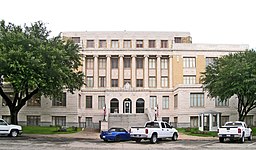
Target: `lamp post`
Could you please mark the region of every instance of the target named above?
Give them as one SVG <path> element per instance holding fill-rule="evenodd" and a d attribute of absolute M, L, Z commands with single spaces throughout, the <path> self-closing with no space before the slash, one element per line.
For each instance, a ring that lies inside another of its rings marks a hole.
<path fill-rule="evenodd" d="M 157 121 L 157 107 L 155 107 L 155 117 L 154 121 Z"/>

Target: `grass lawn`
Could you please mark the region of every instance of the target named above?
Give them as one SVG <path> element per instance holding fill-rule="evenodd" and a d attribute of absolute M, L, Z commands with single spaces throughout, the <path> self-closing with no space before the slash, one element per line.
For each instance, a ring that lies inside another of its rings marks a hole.
<path fill-rule="evenodd" d="M 23 133 L 26 134 L 66 134 L 75 133 L 81 131 L 81 128 L 73 128 L 71 127 L 66 129 L 66 131 L 59 131 L 60 127 L 52 126 L 23 126 Z"/>

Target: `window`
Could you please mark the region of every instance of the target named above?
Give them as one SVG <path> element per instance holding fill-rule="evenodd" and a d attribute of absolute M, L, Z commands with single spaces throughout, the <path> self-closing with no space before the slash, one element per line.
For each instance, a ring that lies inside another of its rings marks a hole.
<path fill-rule="evenodd" d="M 92 108 L 92 96 L 86 96 L 86 107 L 84 108 Z"/>
<path fill-rule="evenodd" d="M 136 58 L 136 68 L 139 69 L 139 68 L 143 68 L 143 58 Z"/>
<path fill-rule="evenodd" d="M 148 46 L 150 47 L 148 48 L 155 48 L 156 47 L 155 44 L 155 40 L 149 40 Z"/>
<path fill-rule="evenodd" d="M 124 68 L 130 68 L 131 66 L 131 58 L 129 58 L 125 57 L 124 60 Z"/>
<path fill-rule="evenodd" d="M 27 106 L 41 106 L 41 96 L 39 95 L 34 95 L 31 99 L 27 101 Z"/>
<path fill-rule="evenodd" d="M 175 94 L 174 97 L 174 108 L 177 108 L 178 106 L 178 94 Z"/>
<path fill-rule="evenodd" d="M 151 75 L 149 78 L 149 87 L 151 88 L 156 87 L 156 77 L 154 76 L 152 77 Z"/>
<path fill-rule="evenodd" d="M 86 65 L 87 69 L 93 69 L 93 58 L 86 58 Z"/>
<path fill-rule="evenodd" d="M 53 116 L 52 119 L 52 125 L 55 126 L 66 126 L 66 117 L 64 116 Z"/>
<path fill-rule="evenodd" d="M 174 37 L 174 42 L 177 43 L 182 43 L 181 38 L 182 37 Z"/>
<path fill-rule="evenodd" d="M 73 42 L 76 43 L 80 43 L 80 37 L 72 37 Z"/>
<path fill-rule="evenodd" d="M 99 40 L 99 48 L 107 48 L 107 44 L 106 40 Z"/>
<path fill-rule="evenodd" d="M 131 85 L 131 80 L 129 79 L 124 79 L 124 86 L 126 83 L 130 83 L 128 84 Z"/>
<path fill-rule="evenodd" d="M 112 79 L 111 82 L 111 87 L 118 87 L 118 79 Z"/>
<path fill-rule="evenodd" d="M 106 59 L 104 58 L 99 58 L 99 69 L 106 69 Z"/>
<path fill-rule="evenodd" d="M 143 79 L 137 79 L 136 82 L 136 87 L 143 87 Z"/>
<path fill-rule="evenodd" d="M 210 64 L 215 63 L 213 62 L 217 60 L 217 57 L 206 57 L 206 67 Z"/>
<path fill-rule="evenodd" d="M 253 126 L 253 115 L 248 115 L 245 117 L 245 121 L 247 125 L 248 126 Z"/>
<path fill-rule="evenodd" d="M 105 96 L 98 96 L 98 109 L 103 109 L 104 106 L 105 108 Z"/>
<path fill-rule="evenodd" d="M 7 92 L 5 93 L 7 97 L 9 97 L 12 102 L 14 98 L 14 93 L 12 92 Z M 3 97 L 1 95 L 0 97 L 2 100 L 2 106 L 7 106 L 5 99 L 1 98 Z"/>
<path fill-rule="evenodd" d="M 213 127 L 217 127 L 217 116 L 218 115 L 214 114 L 212 116 L 212 125 Z"/>
<path fill-rule="evenodd" d="M 149 69 L 155 69 L 156 67 L 156 59 L 154 58 L 149 58 Z"/>
<path fill-rule="evenodd" d="M 191 116 L 190 119 L 190 126 L 191 128 L 195 128 L 198 127 L 198 117 L 196 116 Z"/>
<path fill-rule="evenodd" d="M 162 121 L 167 122 L 165 123 L 169 123 L 169 117 L 162 117 Z M 171 128 L 172 127 L 168 124 L 165 124 L 167 128 Z"/>
<path fill-rule="evenodd" d="M 86 83 L 87 87 L 93 87 L 94 83 L 93 81 L 93 77 L 91 76 L 87 76 L 87 78 L 85 79 L 87 79 Z"/>
<path fill-rule="evenodd" d="M 168 48 L 168 40 L 161 40 L 161 48 Z"/>
<path fill-rule="evenodd" d="M 219 98 L 215 98 L 215 106 L 218 107 L 228 107 L 229 106 L 229 102 L 230 101 L 226 100 L 221 101 Z"/>
<path fill-rule="evenodd" d="M 105 87 L 106 85 L 106 77 L 104 76 L 100 76 L 99 79 L 99 87 Z"/>
<path fill-rule="evenodd" d="M 55 98 L 52 100 L 52 106 L 66 106 L 66 93 L 65 92 L 61 94 L 63 95 L 59 96 L 61 97 Z"/>
<path fill-rule="evenodd" d="M 111 65 L 112 69 L 117 69 L 118 67 L 118 58 L 111 58 Z"/>
<path fill-rule="evenodd" d="M 166 88 L 168 87 L 168 77 L 164 76 L 165 77 L 161 77 L 161 87 Z"/>
<path fill-rule="evenodd" d="M 161 61 L 161 69 L 168 69 L 168 59 L 166 58 L 162 58 Z"/>
<path fill-rule="evenodd" d="M 162 99 L 162 109 L 169 109 L 169 97 L 167 96 L 163 96 Z"/>
<path fill-rule="evenodd" d="M 183 60 L 183 68 L 195 68 L 196 66 L 196 58 L 194 57 L 184 57 Z"/>
<path fill-rule="evenodd" d="M 131 40 L 124 40 L 124 44 L 123 47 L 126 48 L 131 48 Z"/>
<path fill-rule="evenodd" d="M 190 93 L 190 106 L 193 107 L 203 107 L 204 105 L 204 94 L 202 93 Z"/>
<path fill-rule="evenodd" d="M 87 48 L 94 48 L 95 47 L 94 44 L 94 40 L 87 40 Z"/>
<path fill-rule="evenodd" d="M 136 48 L 143 48 L 143 40 L 136 40 Z"/>
<path fill-rule="evenodd" d="M 195 84 L 196 82 L 196 76 L 192 75 L 184 75 L 183 78 L 183 84 Z"/>
<path fill-rule="evenodd" d="M 156 106 L 157 108 L 157 97 L 155 96 L 150 96 L 150 108 L 155 109 Z"/>
<path fill-rule="evenodd" d="M 93 126 L 92 117 L 87 117 L 85 118 L 86 122 L 86 128 L 93 128 Z"/>
<path fill-rule="evenodd" d="M 81 94 L 78 94 L 78 107 L 81 108 Z"/>
<path fill-rule="evenodd" d="M 111 40 L 111 48 L 118 48 L 119 46 L 119 41 L 117 40 Z"/>
<path fill-rule="evenodd" d="M 41 121 L 41 120 L 40 116 L 27 116 L 27 125 L 30 126 L 39 126 Z"/>
<path fill-rule="evenodd" d="M 229 121 L 229 116 L 221 116 L 221 126 L 224 126 L 225 123 Z"/>

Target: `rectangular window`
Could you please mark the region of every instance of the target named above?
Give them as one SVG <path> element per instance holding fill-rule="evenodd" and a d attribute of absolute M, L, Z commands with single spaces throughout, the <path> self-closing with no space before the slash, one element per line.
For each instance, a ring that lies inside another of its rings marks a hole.
<path fill-rule="evenodd" d="M 87 76 L 87 78 L 85 79 L 87 79 L 86 83 L 87 87 L 93 87 L 94 86 L 93 77 L 91 76 Z"/>
<path fill-rule="evenodd" d="M 94 40 L 87 40 L 87 48 L 94 48 L 95 47 Z"/>
<path fill-rule="evenodd" d="M 161 69 L 168 69 L 168 59 L 166 58 L 162 58 L 161 61 Z"/>
<path fill-rule="evenodd" d="M 248 115 L 245 117 L 245 121 L 247 125 L 248 126 L 253 126 L 253 115 Z"/>
<path fill-rule="evenodd" d="M 111 65 L 112 69 L 117 69 L 118 67 L 118 58 L 111 58 Z"/>
<path fill-rule="evenodd" d="M 136 48 L 143 48 L 143 40 L 136 40 Z"/>
<path fill-rule="evenodd" d="M 111 82 L 111 87 L 118 87 L 118 79 L 112 79 Z"/>
<path fill-rule="evenodd" d="M 123 47 L 126 48 L 131 48 L 131 40 L 124 40 L 124 44 Z"/>
<path fill-rule="evenodd" d="M 80 43 L 80 37 L 72 37 L 73 42 L 76 43 Z"/>
<path fill-rule="evenodd" d="M 99 69 L 106 69 L 106 58 L 99 58 Z"/>
<path fill-rule="evenodd" d="M 156 59 L 154 58 L 149 58 L 149 69 L 155 69 L 156 67 Z"/>
<path fill-rule="evenodd" d="M 229 116 L 221 116 L 221 126 L 224 126 L 225 123 L 229 121 Z"/>
<path fill-rule="evenodd" d="M 196 66 L 196 58 L 194 57 L 184 57 L 183 60 L 183 68 L 195 68 Z"/>
<path fill-rule="evenodd" d="M 93 58 L 86 58 L 86 66 L 87 68 L 85 69 L 93 69 L 93 64 L 94 66 L 93 62 Z"/>
<path fill-rule="evenodd" d="M 137 79 L 136 82 L 136 87 L 143 87 L 143 79 Z"/>
<path fill-rule="evenodd" d="M 86 107 L 84 108 L 92 108 L 92 96 L 86 96 Z"/>
<path fill-rule="evenodd" d="M 174 108 L 177 108 L 178 106 L 178 94 L 175 94 L 174 97 Z"/>
<path fill-rule="evenodd" d="M 130 68 L 131 66 L 131 58 L 124 57 L 124 68 Z"/>
<path fill-rule="evenodd" d="M 33 95 L 31 99 L 27 101 L 27 106 L 41 106 L 41 96 L 39 95 L 34 95 L 34 97 Z"/>
<path fill-rule="evenodd" d="M 204 105 L 204 94 L 202 93 L 190 93 L 190 106 L 193 107 L 203 107 Z"/>
<path fill-rule="evenodd" d="M 100 76 L 99 79 L 99 87 L 106 87 L 106 77 L 104 76 Z"/>
<path fill-rule="evenodd" d="M 52 116 L 52 125 L 55 126 L 66 126 L 66 116 Z"/>
<path fill-rule="evenodd" d="M 190 126 L 191 128 L 195 128 L 198 127 L 198 116 L 191 116 L 190 119 Z"/>
<path fill-rule="evenodd" d="M 92 117 L 87 117 L 85 118 L 86 122 L 86 128 L 93 128 L 94 126 L 93 127 Z"/>
<path fill-rule="evenodd" d="M 27 116 L 27 125 L 30 126 L 39 126 L 41 121 L 41 120 L 40 116 Z"/>
<path fill-rule="evenodd" d="M 119 41 L 117 40 L 111 40 L 111 48 L 118 48 L 119 46 Z"/>
<path fill-rule="evenodd" d="M 167 96 L 163 96 L 162 99 L 162 108 L 165 109 L 169 109 L 169 97 Z"/>
<path fill-rule="evenodd" d="M 195 84 L 196 82 L 196 76 L 194 75 L 184 75 L 183 78 L 183 84 Z"/>
<path fill-rule="evenodd" d="M 182 37 L 174 37 L 174 42 L 177 43 L 182 43 L 181 38 Z"/>
<path fill-rule="evenodd" d="M 168 40 L 161 40 L 161 48 L 168 48 Z"/>
<path fill-rule="evenodd" d="M 228 107 L 229 106 L 229 102 L 230 101 L 226 100 L 221 101 L 219 98 L 215 98 L 215 106 L 218 107 Z"/>
<path fill-rule="evenodd" d="M 218 115 L 214 114 L 212 116 L 212 125 L 213 127 L 217 127 L 217 116 Z"/>
<path fill-rule="evenodd" d="M 139 69 L 139 68 L 143 68 L 143 58 L 136 58 L 136 68 Z"/>
<path fill-rule="evenodd" d="M 99 40 L 99 48 L 107 48 L 107 44 L 106 40 Z"/>
<path fill-rule="evenodd" d="M 157 97 L 155 96 L 150 96 L 150 107 L 151 109 L 155 109 L 156 106 L 157 108 Z"/>
<path fill-rule="evenodd" d="M 148 44 L 149 48 L 155 48 L 156 47 L 155 42 L 155 40 L 149 40 L 148 42 L 150 43 L 148 43 L 149 45 Z"/>
<path fill-rule="evenodd" d="M 98 96 L 98 109 L 103 109 L 104 106 L 105 108 L 105 96 Z"/>
<path fill-rule="evenodd" d="M 156 87 L 156 77 L 154 76 L 150 76 L 149 79 L 149 87 L 152 88 Z"/>
<path fill-rule="evenodd" d="M 81 107 L 81 94 L 78 94 L 78 106 L 80 110 Z"/>
<path fill-rule="evenodd" d="M 161 78 L 161 87 L 166 88 L 168 87 L 168 77 L 164 76 L 162 77 Z"/>
<path fill-rule="evenodd" d="M 57 98 L 53 98 L 52 102 L 52 106 L 66 106 L 66 94 L 64 91 L 64 94 L 63 92 L 61 96 Z"/>
<path fill-rule="evenodd" d="M 218 58 L 216 57 L 206 57 L 206 67 L 210 64 L 214 63 Z"/>

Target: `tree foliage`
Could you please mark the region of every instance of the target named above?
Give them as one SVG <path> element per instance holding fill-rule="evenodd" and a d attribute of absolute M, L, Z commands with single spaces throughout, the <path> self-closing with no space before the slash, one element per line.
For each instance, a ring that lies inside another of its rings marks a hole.
<path fill-rule="evenodd" d="M 214 97 L 218 97 L 222 101 L 229 100 L 232 96 L 236 95 L 238 99 L 238 108 L 239 120 L 243 121 L 245 117 L 250 111 L 256 107 L 256 52 L 253 50 L 248 50 L 246 51 L 227 55 L 222 57 L 218 59 L 213 63 L 206 67 L 206 71 L 202 74 L 204 75 L 203 80 L 204 87 L 208 90 L 209 96 Z"/>
<path fill-rule="evenodd" d="M 0 23 L 0 73 L 4 78 L 4 82 L 10 84 L 14 94 L 14 98 L 10 99 L 7 95 L 3 84 L 0 88 L 0 94 L 6 102 L 6 103 L 9 108 L 11 116 L 11 122 L 17 125 L 17 115 L 20 110 L 33 95 L 38 94 L 50 97 L 58 97 L 62 91 L 66 89 L 72 93 L 83 85 L 83 74 L 77 70 L 81 64 L 81 58 L 79 54 L 79 47 L 71 41 L 63 41 L 60 36 L 49 38 L 50 31 L 48 31 L 44 23 L 40 21 L 34 23 L 29 26 L 25 25 L 23 27 L 9 23 L 7 25 L 3 19 Z"/>

